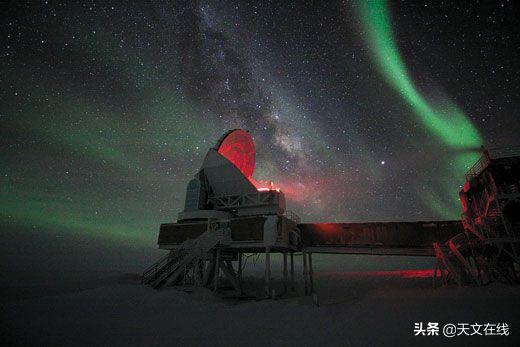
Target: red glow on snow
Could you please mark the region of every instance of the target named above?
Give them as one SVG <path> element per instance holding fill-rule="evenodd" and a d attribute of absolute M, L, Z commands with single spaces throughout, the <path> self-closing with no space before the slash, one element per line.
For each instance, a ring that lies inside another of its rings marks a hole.
<path fill-rule="evenodd" d="M 255 150 L 254 143 L 250 134 L 244 130 L 235 130 L 225 137 L 219 147 L 218 152 L 225 157 L 235 165 L 247 178 L 251 179 L 255 168 Z"/>
<path fill-rule="evenodd" d="M 376 271 L 370 271 L 342 272 L 337 274 L 346 277 L 374 277 L 397 278 L 432 278 L 434 275 L 434 269 L 409 269 L 405 270 L 398 270 Z"/>
<path fill-rule="evenodd" d="M 419 270 L 404 270 L 382 271 L 374 271 L 373 273 L 377 276 L 387 276 L 391 277 L 410 278 L 428 278 L 433 277 L 434 273 L 434 269 L 421 269 Z"/>

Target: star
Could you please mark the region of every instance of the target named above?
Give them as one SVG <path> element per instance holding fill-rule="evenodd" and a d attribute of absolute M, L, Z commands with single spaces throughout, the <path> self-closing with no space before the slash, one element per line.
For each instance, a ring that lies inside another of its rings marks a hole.
<path fill-rule="evenodd" d="M 520 48 L 513 5 L 505 2 L 493 9 L 493 18 L 477 4 L 462 7 L 453 2 L 442 5 L 428 4 L 428 12 L 413 1 L 394 5 L 378 0 L 358 4 L 327 2 L 275 3 L 253 1 L 250 6 L 226 7 L 215 1 L 160 2 L 151 7 L 120 5 L 114 18 L 114 6 L 95 0 L 85 6 L 60 6 L 53 2 L 14 2 L 4 17 L 6 41 L 2 64 L 0 138 L 4 142 L 3 163 L 8 176 L 1 176 L 8 192 L 1 191 L 0 198 L 16 203 L 9 215 L 29 215 L 16 221 L 22 227 L 27 222 L 60 230 L 71 225 L 88 234 L 100 227 L 110 236 L 123 232 L 128 239 L 154 241 L 157 224 L 170 221 L 183 209 L 186 185 L 199 168 L 207 150 L 228 130 L 241 128 L 249 130 L 255 142 L 256 162 L 255 179 L 272 181 L 286 193 L 287 207 L 310 220 L 360 221 L 460 218 L 461 203 L 456 199 L 467 167 L 472 166 L 479 144 L 517 147 L 520 128 L 515 107 L 520 103 L 520 72 L 515 54 Z M 40 205 L 50 206 L 46 213 L 38 213 Z M 95 214 L 93 207 L 103 206 L 103 213 Z M 78 198 L 64 205 L 67 196 Z"/>

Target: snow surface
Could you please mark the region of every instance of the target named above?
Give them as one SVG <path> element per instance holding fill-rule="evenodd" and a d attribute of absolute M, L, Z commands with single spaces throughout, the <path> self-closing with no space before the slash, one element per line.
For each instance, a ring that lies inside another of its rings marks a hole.
<path fill-rule="evenodd" d="M 149 248 L 130 248 L 125 251 L 92 243 L 78 248 L 77 239 L 30 242 L 11 233 L 10 242 L 2 243 L 2 268 L 0 312 L 2 345 L 19 345 L 72 346 L 76 345 L 143 346 L 159 345 L 180 346 L 296 346 L 350 346 L 475 345 L 490 346 L 501 345 L 520 346 L 519 287 L 499 283 L 479 288 L 465 287 L 432 288 L 431 278 L 425 276 L 433 264 L 431 259 L 363 256 L 314 255 L 316 289 L 319 306 L 314 305 L 312 298 L 301 295 L 301 258 L 296 258 L 298 287 L 299 292 L 276 300 L 237 300 L 220 298 L 203 289 L 190 293 L 169 289 L 157 291 L 139 284 L 139 272 L 162 254 Z M 413 337 L 414 321 L 447 323 L 504 322 L 510 324 L 510 336 L 492 337 Z M 263 288 L 261 257 L 253 267 L 252 257 L 248 263 L 245 280 L 250 290 Z M 276 290 L 281 291 L 281 272 L 279 259 L 274 259 L 273 272 Z M 13 251 L 13 241 L 26 245 Z"/>

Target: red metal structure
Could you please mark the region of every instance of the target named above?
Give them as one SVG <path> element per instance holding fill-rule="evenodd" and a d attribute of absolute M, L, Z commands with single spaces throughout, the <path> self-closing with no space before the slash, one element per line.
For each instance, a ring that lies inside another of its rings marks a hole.
<path fill-rule="evenodd" d="M 463 208 L 462 221 L 466 233 L 455 236 L 444 244 L 435 243 L 434 247 L 437 255 L 438 264 L 445 281 L 452 279 L 459 284 L 470 282 L 477 284 L 484 284 L 490 281 L 502 278 L 511 282 L 518 281 L 518 273 L 520 262 L 520 157 L 517 151 L 511 150 L 504 152 L 497 151 L 493 158 L 489 151 L 483 148 L 483 155 L 466 174 L 466 182 L 459 194 Z"/>

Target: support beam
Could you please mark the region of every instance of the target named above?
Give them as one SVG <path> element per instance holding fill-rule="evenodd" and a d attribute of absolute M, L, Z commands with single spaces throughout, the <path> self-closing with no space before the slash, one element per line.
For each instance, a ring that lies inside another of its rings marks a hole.
<path fill-rule="evenodd" d="M 226 278 L 233 286 L 235 290 L 238 294 L 241 294 L 241 289 L 235 272 L 232 265 L 231 261 L 227 261 L 223 262 L 221 260 L 221 266 L 220 266 Z"/>
<path fill-rule="evenodd" d="M 295 286 L 294 269 L 294 252 L 291 251 L 290 254 L 290 267 L 291 285 L 291 291 L 295 292 Z"/>
<path fill-rule="evenodd" d="M 214 273 L 215 265 L 215 260 L 213 259 L 209 261 L 208 260 L 208 264 L 204 266 L 204 271 L 202 285 L 204 286 L 208 286 L 210 285 L 210 281 L 212 278 L 212 274 Z"/>
<path fill-rule="evenodd" d="M 312 254 L 313 253 L 308 253 L 309 259 L 309 272 L 310 290 L 311 294 L 315 293 L 314 292 L 314 288 L 313 271 Z"/>
<path fill-rule="evenodd" d="M 439 268 L 438 259 L 435 259 L 435 263 L 434 274 L 432 281 L 432 284 L 433 288 L 436 288 L 437 284 L 437 275 Z"/>
<path fill-rule="evenodd" d="M 307 259 L 307 255 L 305 251 L 302 253 L 303 263 L 303 269 L 304 287 L 304 292 L 306 296 L 308 293 L 308 282 Z"/>
<path fill-rule="evenodd" d="M 265 274 L 265 288 L 264 286 L 266 298 L 267 296 L 268 298 L 271 294 L 271 286 L 270 279 L 271 281 L 270 256 L 270 247 L 266 247 L 265 251 L 266 255 Z"/>
<path fill-rule="evenodd" d="M 202 279 L 201 272 L 201 268 L 200 263 L 201 265 L 201 260 L 200 258 L 196 258 L 194 262 L 193 275 L 193 282 L 194 286 L 200 286 L 201 284 Z"/>
<path fill-rule="evenodd" d="M 217 291 L 218 287 L 218 282 L 220 274 L 220 258 L 221 252 L 220 248 L 217 248 L 216 251 L 215 269 L 214 278 L 214 291 Z"/>
<path fill-rule="evenodd" d="M 287 259 L 287 252 L 283 252 L 283 278 L 284 294 L 286 294 L 288 289 L 288 278 Z"/>
<path fill-rule="evenodd" d="M 238 270 L 237 268 L 238 275 L 238 279 L 241 284 L 242 281 L 242 266 L 243 258 L 242 260 L 243 255 L 240 251 L 238 254 Z"/>

